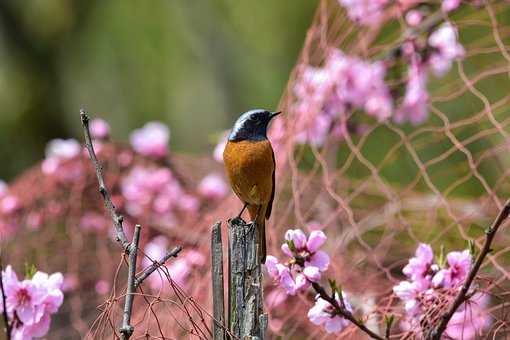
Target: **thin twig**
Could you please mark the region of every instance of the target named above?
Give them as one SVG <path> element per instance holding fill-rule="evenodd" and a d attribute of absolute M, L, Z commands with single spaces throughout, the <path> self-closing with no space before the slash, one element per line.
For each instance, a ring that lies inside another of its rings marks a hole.
<path fill-rule="evenodd" d="M 167 261 L 172 257 L 177 257 L 182 248 L 181 246 L 176 246 L 174 249 L 166 253 L 161 259 L 161 260 L 153 262 L 153 264 L 145 269 L 137 278 L 136 276 L 134 283 L 135 287 L 137 287 L 150 275 L 160 267 L 164 265 L 166 261 Z"/>
<path fill-rule="evenodd" d="M 117 214 L 104 180 L 102 171 L 102 167 L 97 158 L 94 149 L 89 128 L 89 118 L 85 111 L 81 108 L 80 115 L 84 133 L 86 146 L 91 160 L 94 166 L 99 184 L 99 191 L 103 197 L 105 206 L 111 216 L 116 232 L 116 239 L 121 245 L 128 254 L 130 242 L 128 241 L 123 229 L 123 217 Z"/>
<path fill-rule="evenodd" d="M 119 243 L 126 254 L 128 254 L 128 275 L 123 320 L 120 330 L 122 340 L 128 340 L 134 331 L 134 327 L 130 324 L 135 291 L 143 281 L 147 277 L 172 257 L 176 257 L 183 247 L 178 246 L 168 253 L 159 261 L 147 268 L 137 279 L 136 274 L 136 267 L 137 253 L 141 229 L 140 225 L 136 225 L 132 243 L 128 241 L 123 228 L 123 217 L 118 214 L 112 201 L 104 180 L 102 171 L 102 167 L 98 160 L 94 150 L 89 127 L 89 117 L 82 108 L 80 115 L 85 137 L 85 143 L 91 160 L 94 166 L 99 185 L 99 191 L 103 198 L 105 206 L 111 217 L 117 234 L 116 239 Z"/>
<path fill-rule="evenodd" d="M 327 293 L 324 288 L 317 283 L 313 282 L 312 286 L 320 297 L 325 300 L 334 308 L 336 313 L 344 318 L 348 320 L 372 338 L 380 340 L 385 340 L 385 339 L 369 329 L 348 310 L 340 305 L 336 299 L 328 294 Z M 343 297 L 341 296 L 338 298 L 343 299 Z"/>
<path fill-rule="evenodd" d="M 459 307 L 468 299 L 468 295 L 471 285 L 477 274 L 486 256 L 492 251 L 491 246 L 493 240 L 499 228 L 508 217 L 510 213 L 510 200 L 508 200 L 491 226 L 485 231 L 486 237 L 483 246 L 476 260 L 474 265 L 470 271 L 467 278 L 458 294 L 449 309 L 441 318 L 439 325 L 427 337 L 427 339 L 440 340 L 441 337 L 452 317 Z"/>
<path fill-rule="evenodd" d="M 1 257 L 0 258 L 0 293 L 2 296 L 2 311 L 4 322 L 6 338 L 7 340 L 11 340 L 12 338 L 11 333 L 12 335 L 11 326 L 8 317 L 6 303 L 6 298 L 3 283 L 3 265 Z"/>
<path fill-rule="evenodd" d="M 129 339 L 133 333 L 134 327 L 130 324 L 135 290 L 136 290 L 135 281 L 136 270 L 137 254 L 140 236 L 141 227 L 137 224 L 135 228 L 133 239 L 132 243 L 130 245 L 128 261 L 128 270 L 127 289 L 123 317 L 123 322 L 120 331 L 122 340 L 126 340 Z"/>

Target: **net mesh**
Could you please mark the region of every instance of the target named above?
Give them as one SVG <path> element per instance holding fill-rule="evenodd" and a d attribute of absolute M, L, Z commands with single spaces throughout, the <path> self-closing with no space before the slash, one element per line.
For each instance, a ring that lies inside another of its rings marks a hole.
<path fill-rule="evenodd" d="M 348 127 L 339 139 L 329 139 L 320 147 L 302 146 L 297 142 L 302 115 L 297 120 L 296 103 L 300 102 L 295 89 L 303 67 L 324 65 L 332 48 L 338 48 L 347 54 L 370 60 L 385 60 L 409 35 L 409 30 L 400 19 L 376 28 L 361 28 L 348 19 L 345 11 L 336 1 L 324 0 L 320 4 L 306 38 L 305 45 L 280 104 L 280 109 L 288 114 L 284 129 L 273 134 L 281 145 L 278 172 L 279 191 L 276 196 L 278 209 L 269 232 L 275 255 L 285 229 L 293 225 L 310 230 L 319 226 L 328 234 L 328 250 L 332 256 L 331 276 L 341 283 L 343 289 L 361 300 L 357 305 L 371 323 L 382 322 L 381 314 L 397 314 L 391 287 L 404 278 L 401 271 L 419 242 L 429 243 L 437 252 L 443 245 L 447 250 L 466 249 L 471 239 L 479 249 L 484 241 L 484 232 L 503 206 L 509 194 L 508 170 L 509 130 L 509 57 L 508 44 L 510 40 L 508 3 L 492 1 L 476 6 L 466 6 L 448 18 L 458 28 L 460 40 L 466 51 L 465 59 L 456 61 L 451 71 L 443 78 L 430 78 L 428 85 L 430 95 L 428 120 L 419 125 L 397 124 L 390 120 L 379 122 L 367 119 L 359 112 L 351 112 L 342 118 Z M 508 232 L 503 228 L 494 244 L 494 250 L 483 266 L 478 283 L 479 289 L 490 293 L 492 324 L 488 334 L 500 336 L 507 333 L 506 308 L 506 293 L 509 288 Z M 283 326 L 280 335 L 303 334 L 291 320 L 301 317 L 302 309 L 285 307 L 274 309 L 276 319 L 282 318 Z M 443 313 L 454 297 L 445 294 L 438 306 L 430 309 L 429 322 Z M 311 105 L 306 110 L 310 118 L 324 108 Z M 387 21 L 400 15 L 399 8 L 385 13 Z M 391 80 L 391 87 L 401 85 L 405 79 L 397 77 Z M 309 338 L 315 338 L 319 331 L 309 331 Z M 409 338 L 413 332 L 399 334 Z M 362 133 L 357 129 L 363 123 Z"/>

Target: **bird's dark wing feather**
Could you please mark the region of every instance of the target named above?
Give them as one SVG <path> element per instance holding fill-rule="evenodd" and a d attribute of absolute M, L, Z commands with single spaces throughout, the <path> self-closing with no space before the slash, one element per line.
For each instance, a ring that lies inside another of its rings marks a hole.
<path fill-rule="evenodd" d="M 275 170 L 276 166 L 274 154 L 274 153 L 271 147 L 272 158 L 273 162 L 272 184 L 272 191 L 270 199 L 266 210 L 266 214 L 265 218 L 268 219 L 269 219 L 270 216 L 272 211 L 272 206 L 275 194 Z"/>

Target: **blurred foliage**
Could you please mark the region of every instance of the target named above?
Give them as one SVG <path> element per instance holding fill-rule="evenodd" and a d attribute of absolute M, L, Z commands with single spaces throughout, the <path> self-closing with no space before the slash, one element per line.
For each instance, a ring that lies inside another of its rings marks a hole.
<path fill-rule="evenodd" d="M 317 0 L 240 2 L 231 0 L 202 1 L 160 0 L 147 2 L 130 0 L 98 1 L 94 0 L 1 0 L 0 5 L 0 130 L 1 179 L 10 179 L 43 156 L 44 146 L 49 139 L 59 137 L 81 137 L 77 110 L 82 107 L 108 120 L 113 126 L 113 136 L 125 140 L 131 130 L 150 120 L 162 120 L 170 125 L 172 132 L 172 148 L 179 151 L 204 153 L 209 151 L 218 131 L 228 128 L 239 113 L 254 107 L 275 108 L 299 52 L 317 4 Z"/>

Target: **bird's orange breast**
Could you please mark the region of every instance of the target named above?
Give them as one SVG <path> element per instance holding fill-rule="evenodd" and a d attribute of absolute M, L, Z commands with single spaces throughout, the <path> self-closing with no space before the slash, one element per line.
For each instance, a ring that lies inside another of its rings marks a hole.
<path fill-rule="evenodd" d="M 232 187 L 237 196 L 246 203 L 260 205 L 269 202 L 273 187 L 272 175 L 274 170 L 274 164 L 273 151 L 270 143 L 267 139 L 263 141 L 243 141 L 235 142 L 229 141 L 226 146 L 223 154 L 226 171 Z"/>

